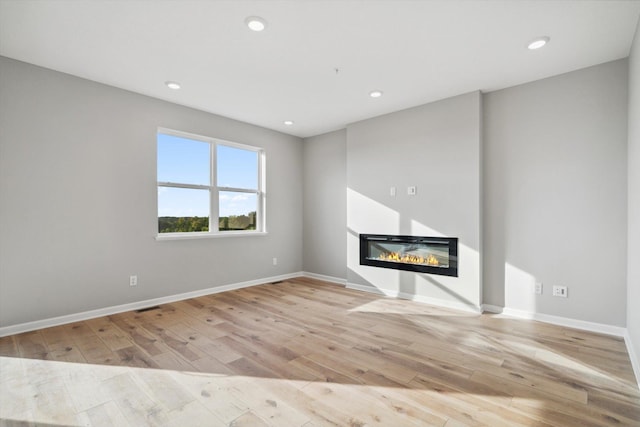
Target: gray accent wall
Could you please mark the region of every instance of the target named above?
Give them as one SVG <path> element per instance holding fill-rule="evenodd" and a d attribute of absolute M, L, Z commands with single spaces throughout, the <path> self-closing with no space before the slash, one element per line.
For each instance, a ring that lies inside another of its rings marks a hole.
<path fill-rule="evenodd" d="M 484 303 L 514 309 L 618 326 L 626 324 L 627 237 L 627 60 L 620 60 L 486 94 L 484 98 Z M 552 285 L 568 286 L 568 298 L 552 297 Z M 543 295 L 534 295 L 534 282 L 543 282 Z"/>
<path fill-rule="evenodd" d="M 628 220 L 627 307 L 627 327 L 635 355 L 635 364 L 637 380 L 640 384 L 640 22 L 635 35 L 629 60 L 628 152 Z"/>
<path fill-rule="evenodd" d="M 302 139 L 5 58 L 0 58 L 0 325 L 5 326 L 214 287 L 298 272 L 302 269 L 302 172 L 303 152 Z M 156 198 L 156 132 L 158 126 L 262 147 L 266 150 L 267 236 L 260 236 L 171 241 L 156 241 L 157 221 Z M 138 287 L 129 287 L 129 275 L 138 275 Z M 278 257 L 278 266 L 273 266 L 272 257 Z"/>
<path fill-rule="evenodd" d="M 481 285 L 480 196 L 481 96 L 478 91 L 351 124 L 347 128 L 347 278 L 349 283 L 368 287 L 392 294 L 400 294 L 459 307 L 478 309 L 481 303 Z M 359 236 L 363 234 L 380 234 L 459 237 L 459 277 L 438 276 L 359 265 Z M 417 187 L 416 195 L 408 195 L 409 186 Z M 396 187 L 396 196 L 391 196 L 390 187 Z"/>
<path fill-rule="evenodd" d="M 345 280 L 346 276 L 346 150 L 346 129 L 304 139 L 304 214 L 303 218 L 304 228 L 304 271 L 331 277 L 336 279 Z"/>

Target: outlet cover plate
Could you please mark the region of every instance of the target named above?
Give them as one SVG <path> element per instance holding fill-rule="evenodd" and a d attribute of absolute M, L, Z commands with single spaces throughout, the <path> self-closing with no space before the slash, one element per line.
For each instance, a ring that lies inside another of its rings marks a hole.
<path fill-rule="evenodd" d="M 536 282 L 534 288 L 534 293 L 541 296 L 543 288 L 543 284 L 540 282 Z"/>
<path fill-rule="evenodd" d="M 567 298 L 568 294 L 568 288 L 565 286 L 553 286 L 553 296 Z"/>

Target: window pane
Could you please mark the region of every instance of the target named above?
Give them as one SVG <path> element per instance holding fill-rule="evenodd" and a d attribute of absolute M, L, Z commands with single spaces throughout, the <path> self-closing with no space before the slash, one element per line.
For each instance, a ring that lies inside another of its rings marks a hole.
<path fill-rule="evenodd" d="M 158 227 L 160 233 L 177 232 L 192 232 L 209 231 L 209 190 L 189 189 L 166 187 L 159 186 L 158 189 Z"/>
<path fill-rule="evenodd" d="M 217 186 L 258 190 L 258 152 L 231 147 L 229 146 L 217 145 Z"/>
<path fill-rule="evenodd" d="M 219 231 L 240 230 L 256 230 L 257 195 L 252 193 L 230 192 L 221 191 L 219 194 Z"/>
<path fill-rule="evenodd" d="M 210 185 L 210 143 L 164 134 L 158 133 L 157 141 L 158 149 L 158 181 L 163 182 L 169 182 L 189 184 L 206 185 Z"/>

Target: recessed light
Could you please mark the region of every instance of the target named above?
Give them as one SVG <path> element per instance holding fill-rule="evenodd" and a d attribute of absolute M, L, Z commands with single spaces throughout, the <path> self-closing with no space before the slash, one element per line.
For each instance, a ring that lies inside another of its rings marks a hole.
<path fill-rule="evenodd" d="M 530 50 L 534 50 L 539 49 L 546 45 L 549 42 L 550 38 L 546 36 L 542 37 L 539 37 L 535 39 L 528 43 L 527 48 Z"/>
<path fill-rule="evenodd" d="M 250 16 L 245 19 L 245 22 L 249 29 L 253 31 L 259 32 L 264 30 L 266 28 L 267 24 L 265 20 L 263 18 L 255 16 Z"/>
<path fill-rule="evenodd" d="M 383 92 L 378 90 L 374 90 L 369 93 L 369 96 L 373 98 L 378 98 L 382 96 L 383 94 Z"/>
<path fill-rule="evenodd" d="M 290 120 L 285 120 L 284 123 L 285 125 L 290 126 L 294 124 L 294 122 Z"/>
<path fill-rule="evenodd" d="M 177 90 L 181 88 L 181 86 L 179 83 L 172 81 L 166 81 L 165 84 L 168 88 L 175 90 Z"/>

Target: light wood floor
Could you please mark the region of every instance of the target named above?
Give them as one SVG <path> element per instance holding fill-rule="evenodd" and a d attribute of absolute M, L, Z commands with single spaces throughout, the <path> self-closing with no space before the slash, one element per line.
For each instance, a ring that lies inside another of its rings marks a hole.
<path fill-rule="evenodd" d="M 143 313 L 131 312 L 0 338 L 0 425 L 191 426 L 397 426 L 640 426 L 640 395 L 622 339 L 530 321 L 510 319 L 495 315 L 474 315 L 403 300 L 389 299 L 309 279 L 297 279 L 171 303 Z"/>

